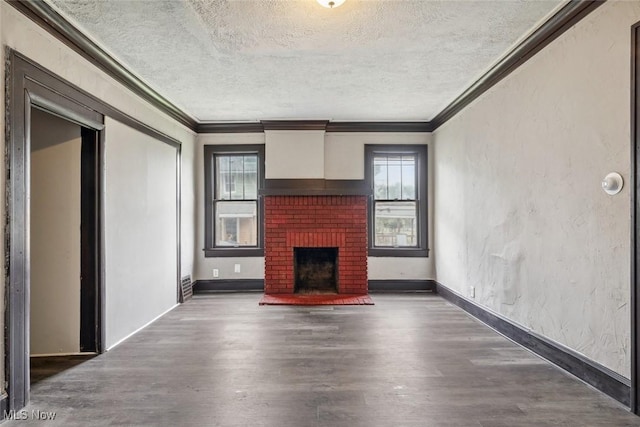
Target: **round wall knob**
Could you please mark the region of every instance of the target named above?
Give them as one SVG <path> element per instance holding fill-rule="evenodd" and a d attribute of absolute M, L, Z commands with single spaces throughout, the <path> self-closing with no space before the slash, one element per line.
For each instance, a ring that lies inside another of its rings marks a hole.
<path fill-rule="evenodd" d="M 622 190 L 623 186 L 623 178 L 619 173 L 613 172 L 610 173 L 603 179 L 601 184 L 603 189 L 606 193 L 610 195 L 614 195 L 618 193 Z"/>

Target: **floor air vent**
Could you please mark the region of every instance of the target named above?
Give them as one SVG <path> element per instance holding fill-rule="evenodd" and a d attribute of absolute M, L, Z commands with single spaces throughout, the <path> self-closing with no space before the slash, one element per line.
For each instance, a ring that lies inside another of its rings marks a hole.
<path fill-rule="evenodd" d="M 193 294 L 193 289 L 192 285 L 191 278 L 190 276 L 186 276 L 181 279 L 181 302 L 183 303 L 192 298 Z"/>

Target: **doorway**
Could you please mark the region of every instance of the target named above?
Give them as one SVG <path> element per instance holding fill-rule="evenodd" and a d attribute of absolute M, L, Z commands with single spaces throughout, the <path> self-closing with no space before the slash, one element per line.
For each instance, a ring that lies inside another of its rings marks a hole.
<path fill-rule="evenodd" d="M 98 203 L 99 140 L 98 132 L 33 106 L 30 116 L 30 161 L 29 236 L 30 250 L 29 317 L 30 380 L 31 384 L 90 358 L 100 351 L 100 335 L 98 277 L 99 238 Z"/>

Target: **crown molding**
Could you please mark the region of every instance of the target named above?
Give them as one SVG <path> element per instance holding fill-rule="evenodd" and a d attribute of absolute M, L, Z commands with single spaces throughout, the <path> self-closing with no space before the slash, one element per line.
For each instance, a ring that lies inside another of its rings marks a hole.
<path fill-rule="evenodd" d="M 260 133 L 266 130 L 324 130 L 327 132 L 430 132 L 434 129 L 430 122 L 383 122 L 367 121 L 333 122 L 326 120 L 265 120 L 258 122 L 205 122 L 199 123 L 196 127 L 196 132 L 200 134 L 213 133 Z"/>
<path fill-rule="evenodd" d="M 222 133 L 260 133 L 264 132 L 264 128 L 261 122 L 201 122 L 196 125 L 195 131 L 199 134 Z"/>
<path fill-rule="evenodd" d="M 602 4 L 607 0 L 571 0 L 555 14 L 514 48 L 502 59 L 477 80 L 430 121 L 434 131 L 488 90 L 510 74 L 558 37 Z"/>
<path fill-rule="evenodd" d="M 270 130 L 325 130 L 329 121 L 327 120 L 262 120 L 261 122 L 265 131 Z"/>
<path fill-rule="evenodd" d="M 192 130 L 196 129 L 197 121 L 168 100 L 135 75 L 85 35 L 76 28 L 52 7 L 44 1 L 23 0 L 8 0 L 8 3 L 76 52 L 130 90 L 170 117 Z"/>
<path fill-rule="evenodd" d="M 326 129 L 327 132 L 431 132 L 433 129 L 432 123 L 425 121 L 406 122 L 400 121 L 396 122 L 388 121 L 379 122 L 373 121 L 353 121 L 349 122 L 329 122 Z"/>
<path fill-rule="evenodd" d="M 197 133 L 259 133 L 268 130 L 324 130 L 328 132 L 433 132 L 484 93 L 515 70 L 542 49 L 602 4 L 607 0 L 571 0 L 456 98 L 430 121 L 408 122 L 404 121 L 394 122 L 360 121 L 331 122 L 327 120 L 264 120 L 260 122 L 200 122 L 179 108 L 148 85 L 77 29 L 46 2 L 35 0 L 5 0 L 11 5 L 79 54 L 139 96 L 161 111 Z"/>

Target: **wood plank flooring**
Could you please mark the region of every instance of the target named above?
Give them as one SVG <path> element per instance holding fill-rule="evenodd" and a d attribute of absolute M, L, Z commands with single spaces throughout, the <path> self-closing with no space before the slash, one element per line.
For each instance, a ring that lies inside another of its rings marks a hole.
<path fill-rule="evenodd" d="M 32 389 L 32 403 L 25 409 L 57 412 L 55 421 L 8 421 L 3 425 L 90 426 L 330 426 L 471 426 L 475 427 L 528 426 L 640 426 L 640 420 L 618 403 L 516 345 L 491 330 L 437 296 L 427 294 L 373 295 L 376 306 L 258 306 L 260 293 L 199 295 L 109 352 L 35 384 Z"/>
<path fill-rule="evenodd" d="M 85 362 L 96 356 L 95 354 L 84 354 L 80 355 L 74 355 L 50 357 L 32 357 L 30 361 L 30 380 L 32 385 L 34 385 L 38 382 Z"/>

